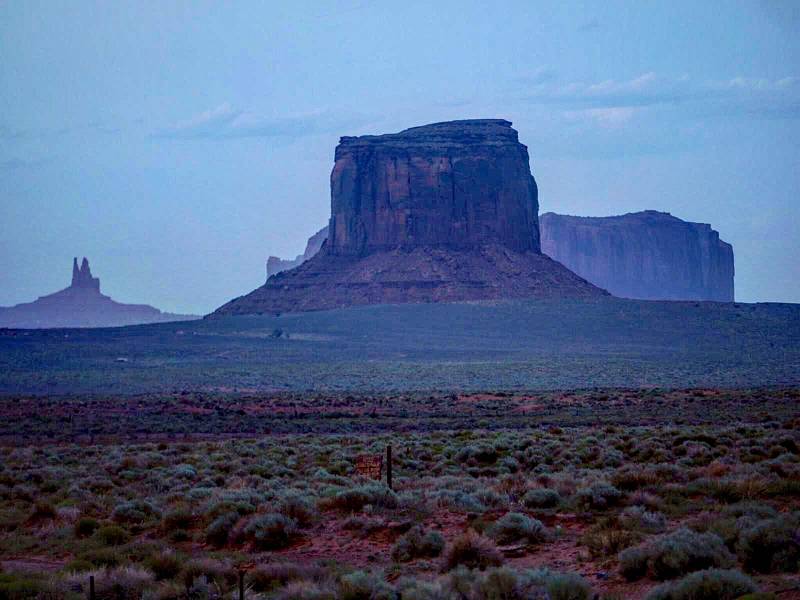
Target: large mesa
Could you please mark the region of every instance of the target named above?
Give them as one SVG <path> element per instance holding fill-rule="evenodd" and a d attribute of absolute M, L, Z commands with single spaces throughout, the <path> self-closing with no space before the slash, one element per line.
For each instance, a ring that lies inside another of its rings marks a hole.
<path fill-rule="evenodd" d="M 328 309 L 367 304 L 413 302 L 438 302 L 505 298 L 599 296 L 606 293 L 540 253 L 537 188 L 530 170 L 528 153 L 509 121 L 496 119 L 444 122 L 408 129 L 396 134 L 342 138 L 336 150 L 331 180 L 330 235 L 318 254 L 298 267 L 270 277 L 263 286 L 220 307 L 214 315 L 270 313 Z"/>
<path fill-rule="evenodd" d="M 688 222 L 666 213 L 648 210 L 619 216 L 603 217 L 580 217 L 546 213 L 540 216 L 542 247 L 543 251 L 586 279 L 618 296 L 639 299 L 734 301 L 734 255 L 732 246 L 720 239 L 719 234 L 708 224 Z"/>
<path fill-rule="evenodd" d="M 530 170 L 527 148 L 519 142 L 517 132 L 505 120 L 470 120 L 440 123 L 409 129 L 397 134 L 342 138 L 335 154 L 335 164 L 331 177 L 332 212 L 327 250 L 329 254 L 363 256 L 376 252 L 397 249 L 411 249 L 423 246 L 434 248 L 472 249 L 495 243 L 517 252 L 539 252 L 537 187 Z"/>

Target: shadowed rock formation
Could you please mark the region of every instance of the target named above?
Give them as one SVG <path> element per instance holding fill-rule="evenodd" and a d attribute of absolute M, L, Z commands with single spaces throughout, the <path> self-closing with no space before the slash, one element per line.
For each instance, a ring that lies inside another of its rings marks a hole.
<path fill-rule="evenodd" d="M 719 239 L 719 234 L 707 224 L 685 222 L 667 213 L 650 210 L 611 217 L 579 217 L 544 213 L 540 218 L 542 251 L 584 278 L 618 296 L 639 299 L 690 300 L 708 300 L 730 302 L 734 301 L 734 263 L 732 246 Z"/>
<path fill-rule="evenodd" d="M 326 226 L 308 239 L 304 253 L 298 256 L 294 259 L 283 259 L 273 256 L 269 257 L 266 265 L 267 273 L 267 279 L 272 276 L 282 271 L 288 270 L 296 267 L 308 260 L 318 253 L 328 236 L 328 227 Z"/>
<path fill-rule="evenodd" d="M 71 288 L 85 288 L 99 293 L 100 287 L 99 278 L 92 277 L 91 271 L 89 266 L 88 259 L 84 256 L 80 268 L 78 267 L 77 258 L 76 256 L 73 260 L 73 268 Z"/>
<path fill-rule="evenodd" d="M 329 237 L 318 254 L 298 267 L 270 277 L 264 286 L 219 308 L 215 315 L 267 313 L 328 309 L 361 304 L 473 300 L 524 297 L 593 297 L 607 294 L 540 253 L 537 188 L 530 171 L 528 153 L 509 121 L 491 119 L 446 122 L 412 128 L 396 134 L 340 138 L 331 178 L 332 213 L 329 223 Z"/>
<path fill-rule="evenodd" d="M 151 306 L 119 303 L 100 293 L 100 280 L 92 276 L 88 261 L 85 257 L 78 268 L 77 258 L 73 259 L 72 285 L 60 291 L 40 298 L 33 302 L 16 305 L 12 307 L 0 307 L 0 327 L 19 328 L 88 327 L 109 327 L 138 324 L 196 319 L 196 316 L 165 313 Z"/>

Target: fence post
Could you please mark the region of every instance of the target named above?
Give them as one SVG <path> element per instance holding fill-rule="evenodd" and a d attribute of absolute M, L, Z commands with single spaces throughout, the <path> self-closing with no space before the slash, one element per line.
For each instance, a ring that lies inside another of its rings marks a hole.
<path fill-rule="evenodd" d="M 392 480 L 392 448 L 389 444 L 386 449 L 387 473 L 387 485 L 389 489 L 393 489 Z"/>
<path fill-rule="evenodd" d="M 96 600 L 95 589 L 95 580 L 94 575 L 90 575 L 89 580 L 89 599 L 92 600 Z"/>

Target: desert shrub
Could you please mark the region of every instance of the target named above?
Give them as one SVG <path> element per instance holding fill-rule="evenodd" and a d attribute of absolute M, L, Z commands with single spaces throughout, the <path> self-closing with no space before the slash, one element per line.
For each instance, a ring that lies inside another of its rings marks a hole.
<path fill-rule="evenodd" d="M 616 518 L 603 518 L 593 525 L 581 536 L 580 543 L 588 548 L 592 557 L 601 559 L 618 554 L 622 550 L 639 543 L 643 537 L 641 533 L 624 528 Z"/>
<path fill-rule="evenodd" d="M 651 533 L 660 533 L 664 531 L 666 527 L 666 518 L 660 513 L 647 511 L 643 506 L 632 506 L 624 509 L 619 516 L 619 522 L 622 527 Z"/>
<path fill-rule="evenodd" d="M 83 573 L 67 576 L 68 589 L 84 594 L 84 597 L 88 597 L 89 585 L 89 575 L 93 575 L 95 580 L 96 600 L 132 600 L 141 598 L 144 592 L 151 587 L 154 579 L 153 574 L 143 569 L 136 567 L 122 567 L 118 568 L 98 570 L 87 574 Z"/>
<path fill-rule="evenodd" d="M 44 501 L 37 501 L 29 517 L 29 521 L 38 521 L 51 520 L 57 517 L 57 512 L 55 508 L 51 503 Z"/>
<path fill-rule="evenodd" d="M 192 537 L 189 531 L 182 529 L 176 529 L 170 533 L 168 537 L 169 541 L 176 543 L 186 542 L 192 539 Z"/>
<path fill-rule="evenodd" d="M 424 588 L 416 587 L 417 594 L 409 597 L 430 600 L 437 600 L 449 598 L 465 598 L 495 600 L 505 599 L 510 600 L 536 599 L 559 600 L 589 600 L 592 596 L 591 586 L 582 578 L 576 574 L 554 572 L 547 569 L 523 570 L 519 571 L 505 567 L 490 568 L 482 573 L 476 571 L 470 572 L 461 567 L 451 572 L 444 590 L 439 586 L 429 586 L 430 595 L 422 595 Z M 408 598 L 404 588 L 402 598 Z"/>
<path fill-rule="evenodd" d="M 531 518 L 521 513 L 507 513 L 493 524 L 488 531 L 489 536 L 501 544 L 508 544 L 523 540 L 529 543 L 535 543 L 543 541 L 547 536 L 547 532 L 543 524 L 539 520 Z"/>
<path fill-rule="evenodd" d="M 491 446 L 483 444 L 484 445 L 466 445 L 459 450 L 455 457 L 457 461 L 475 465 L 490 465 L 495 463 L 499 457 L 497 449 Z"/>
<path fill-rule="evenodd" d="M 778 516 L 777 511 L 769 505 L 746 501 L 725 506 L 723 510 L 723 515 L 733 517 L 748 517 L 754 519 L 770 519 Z"/>
<path fill-rule="evenodd" d="M 74 532 L 77 537 L 82 538 L 90 536 L 100 527 L 99 521 L 91 517 L 81 517 L 76 522 L 74 526 Z"/>
<path fill-rule="evenodd" d="M 197 477 L 197 471 L 193 465 L 183 463 L 185 464 L 180 464 L 175 467 L 173 472 L 176 477 L 184 479 L 193 479 Z"/>
<path fill-rule="evenodd" d="M 659 537 L 640 546 L 623 550 L 619 555 L 620 571 L 629 580 L 639 578 L 649 571 L 655 579 L 663 580 L 673 578 L 694 571 L 711 568 L 730 567 L 735 559 L 725 546 L 721 538 L 712 533 L 698 533 L 682 527 L 673 533 Z"/>
<path fill-rule="evenodd" d="M 96 566 L 89 561 L 84 558 L 75 558 L 67 563 L 64 568 L 64 571 L 70 573 L 76 573 L 93 570 Z"/>
<path fill-rule="evenodd" d="M 800 520 L 793 516 L 783 516 L 777 518 L 769 519 L 758 522 L 740 533 L 737 549 L 746 570 L 760 573 L 783 572 L 793 572 L 797 570 L 800 557 Z"/>
<path fill-rule="evenodd" d="M 0 573 L 0 599 L 5 600 L 23 600 L 39 598 L 48 591 L 45 585 L 42 581 L 27 574 L 12 573 L 6 574 Z"/>
<path fill-rule="evenodd" d="M 413 560 L 417 558 L 432 558 L 440 555 L 445 545 L 445 541 L 443 537 L 440 533 L 433 531 L 426 532 L 421 526 L 415 526 L 397 541 L 392 550 L 391 555 L 394 560 L 400 562 L 405 562 Z"/>
<path fill-rule="evenodd" d="M 563 573 L 553 572 L 546 569 L 542 569 L 531 572 L 528 572 L 531 579 L 538 582 L 545 587 L 549 600 L 589 600 L 592 596 L 592 590 L 590 585 L 583 578 L 576 574 L 572 573 Z"/>
<path fill-rule="evenodd" d="M 253 542 L 255 547 L 262 550 L 280 549 L 289 546 L 297 534 L 297 522 L 279 513 L 270 513 L 256 517 L 246 524 L 244 531 L 245 536 Z"/>
<path fill-rule="evenodd" d="M 388 508 L 395 508 L 398 503 L 397 496 L 394 491 L 385 486 L 377 484 L 368 484 L 341 491 L 331 499 L 330 504 L 335 508 L 347 511 L 357 511 L 362 509 L 368 505 L 375 507 Z"/>
<path fill-rule="evenodd" d="M 101 548 L 99 549 L 92 549 L 85 551 L 79 556 L 79 560 L 83 560 L 91 563 L 94 567 L 103 568 L 112 568 L 122 565 L 126 558 L 117 550 L 113 548 Z"/>
<path fill-rule="evenodd" d="M 154 575 L 157 580 L 173 579 L 182 571 L 182 563 L 174 553 L 164 552 L 150 557 L 145 563 L 148 568 Z"/>
<path fill-rule="evenodd" d="M 181 577 L 185 587 L 189 588 L 197 580 L 202 578 L 218 587 L 222 587 L 227 583 L 231 583 L 235 581 L 237 577 L 237 572 L 233 567 L 226 563 L 209 558 L 198 558 L 190 561 L 185 564 Z"/>
<path fill-rule="evenodd" d="M 478 498 L 473 494 L 459 490 L 442 489 L 435 492 L 433 497 L 438 507 L 447 508 L 469 512 L 483 512 L 487 510 L 486 506 L 482 504 Z"/>
<path fill-rule="evenodd" d="M 219 547 L 224 546 L 228 541 L 231 530 L 240 518 L 239 513 L 235 512 L 229 512 L 219 516 L 210 523 L 206 529 L 206 540 L 214 546 Z"/>
<path fill-rule="evenodd" d="M 556 490 L 548 488 L 536 488 L 526 492 L 522 499 L 523 504 L 529 508 L 554 508 L 560 503 L 561 499 L 560 495 Z"/>
<path fill-rule="evenodd" d="M 300 580 L 291 582 L 284 588 L 277 591 L 274 595 L 275 600 L 337 600 L 336 592 L 331 588 L 318 583 Z"/>
<path fill-rule="evenodd" d="M 121 545 L 127 542 L 129 538 L 129 533 L 123 528 L 117 525 L 105 525 L 96 530 L 94 536 L 103 544 L 107 546 L 116 546 Z"/>
<path fill-rule="evenodd" d="M 249 573 L 249 583 L 255 592 L 269 592 L 279 587 L 286 586 L 289 582 L 304 579 L 310 579 L 314 577 L 320 577 L 321 570 L 314 567 L 307 567 L 292 563 L 284 562 L 261 564 Z"/>
<path fill-rule="evenodd" d="M 296 493 L 284 495 L 278 504 L 277 511 L 285 516 L 295 520 L 298 526 L 302 528 L 308 527 L 317 519 L 317 512 L 313 503 L 306 498 Z"/>
<path fill-rule="evenodd" d="M 159 516 L 159 511 L 149 502 L 142 500 L 135 500 L 122 503 L 116 506 L 113 511 L 111 516 L 114 521 L 121 523 L 140 523 L 151 517 L 155 517 Z"/>
<path fill-rule="evenodd" d="M 163 518 L 162 523 L 164 530 L 168 532 L 180 529 L 189 529 L 193 522 L 194 516 L 188 508 L 182 507 L 178 507 L 166 513 Z"/>
<path fill-rule="evenodd" d="M 395 592 L 393 587 L 377 574 L 363 571 L 358 571 L 342 576 L 339 583 L 337 598 L 341 600 L 395 600 Z"/>
<path fill-rule="evenodd" d="M 648 547 L 636 546 L 622 550 L 618 555 L 618 559 L 620 572 L 626 580 L 633 581 L 642 578 L 647 574 L 650 551 Z"/>
<path fill-rule="evenodd" d="M 484 569 L 489 567 L 502 565 L 503 557 L 492 540 L 481 535 L 470 529 L 453 540 L 446 550 L 444 560 L 444 569 L 450 570 L 460 565 L 470 568 Z"/>
<path fill-rule="evenodd" d="M 646 600 L 736 600 L 746 595 L 757 591 L 756 585 L 750 578 L 736 570 L 709 569 L 692 573 L 680 580 L 660 585 L 654 589 L 646 596 Z"/>
<path fill-rule="evenodd" d="M 622 493 L 614 486 L 604 482 L 600 482 L 587 487 L 579 489 L 575 499 L 578 507 L 586 510 L 591 509 L 603 509 L 617 504 L 622 499 Z"/>
<path fill-rule="evenodd" d="M 349 531 L 357 531 L 361 536 L 366 536 L 376 531 L 384 529 L 385 525 L 384 521 L 380 519 L 372 518 L 361 515 L 350 515 L 342 524 L 342 529 Z"/>

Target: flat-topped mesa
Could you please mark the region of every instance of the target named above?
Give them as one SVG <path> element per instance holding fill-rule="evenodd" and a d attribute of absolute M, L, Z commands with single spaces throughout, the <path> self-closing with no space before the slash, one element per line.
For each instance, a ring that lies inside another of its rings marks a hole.
<path fill-rule="evenodd" d="M 619 296 L 638 299 L 667 300 L 708 300 L 726 302 L 734 302 L 734 256 L 732 246 L 719 238 L 719 234 L 709 224 L 688 222 L 663 212 L 648 210 L 610 217 L 579 217 L 547 213 L 540 216 L 543 251 L 589 281 Z"/>
<path fill-rule="evenodd" d="M 331 176 L 331 201 L 330 236 L 324 252 L 333 255 L 366 256 L 375 252 L 423 247 L 467 250 L 495 243 L 517 252 L 540 252 L 538 224 L 538 195 L 536 183 L 530 171 L 528 152 L 508 120 L 480 119 L 437 123 L 408 129 L 396 134 L 342 137 L 335 151 L 335 163 Z"/>
<path fill-rule="evenodd" d="M 71 287 L 74 288 L 84 288 L 94 290 L 99 292 L 100 288 L 100 283 L 99 279 L 92 276 L 88 260 L 85 256 L 83 259 L 79 269 L 76 256 L 73 261 L 73 267 Z"/>
<path fill-rule="evenodd" d="M 263 286 L 218 308 L 214 316 L 325 310 L 359 305 L 413 302 L 446 302 L 516 298 L 602 297 L 608 295 L 540 252 L 537 188 L 530 170 L 528 152 L 507 120 L 452 121 L 412 128 L 396 134 L 342 138 L 336 149 L 331 181 L 331 213 L 327 242 L 322 231 L 308 250 L 321 243 L 321 251 L 297 267 L 271 275 Z M 282 266 L 274 259 L 268 269 Z"/>

